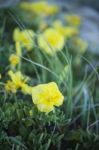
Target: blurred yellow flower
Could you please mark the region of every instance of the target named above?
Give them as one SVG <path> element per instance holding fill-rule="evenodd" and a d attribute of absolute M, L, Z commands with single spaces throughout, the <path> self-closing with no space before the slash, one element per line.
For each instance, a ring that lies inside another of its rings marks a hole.
<path fill-rule="evenodd" d="M 57 51 L 61 51 L 63 49 L 64 45 L 64 36 L 63 36 L 56 30 L 52 28 L 49 28 L 45 30 L 42 34 L 38 36 L 38 44 L 40 47 L 42 49 L 47 53 L 51 55 L 54 55 Z"/>
<path fill-rule="evenodd" d="M 55 20 L 57 21 L 54 21 L 52 25 L 53 25 L 54 28 L 64 36 L 65 36 L 65 27 L 63 26 L 61 21 L 59 20 Z"/>
<path fill-rule="evenodd" d="M 23 83 L 25 83 L 28 79 L 25 77 L 24 76 L 20 71 L 15 72 L 15 74 L 11 69 L 8 73 L 8 74 L 10 77 L 12 82 L 13 82 L 17 89 L 22 87 Z"/>
<path fill-rule="evenodd" d="M 8 92 L 16 93 L 17 89 L 16 85 L 11 81 L 9 79 L 6 84 L 5 82 L 5 90 Z"/>
<path fill-rule="evenodd" d="M 47 84 L 41 84 L 37 86 L 33 87 L 32 91 L 32 95 L 33 103 L 36 104 L 39 111 L 48 113 L 53 110 L 54 110 L 54 106 L 59 106 L 63 104 L 64 97 L 61 92 L 60 92 L 56 83 L 55 82 L 51 82 Z"/>
<path fill-rule="evenodd" d="M 65 26 L 65 36 L 67 37 L 71 37 L 78 34 L 79 33 L 78 29 L 75 29 L 77 28 L 67 26 L 66 28 Z"/>
<path fill-rule="evenodd" d="M 81 23 L 81 17 L 77 15 L 66 15 L 65 18 L 67 23 L 69 23 L 71 25 L 75 26 L 79 26 Z"/>
<path fill-rule="evenodd" d="M 59 11 L 59 7 L 55 5 L 51 5 L 46 2 L 34 2 L 32 3 L 25 2 L 21 3 L 20 7 L 24 10 L 35 13 L 36 14 L 42 16 L 40 15 L 47 16 L 52 15 L 58 12 Z"/>
<path fill-rule="evenodd" d="M 20 63 L 20 58 L 16 55 L 15 54 L 11 54 L 9 58 L 9 61 L 12 66 L 15 66 Z"/>
<path fill-rule="evenodd" d="M 20 44 L 28 50 L 31 50 L 33 48 L 34 44 L 33 37 L 34 39 L 34 32 L 32 30 L 28 29 L 22 30 L 22 31 L 18 28 L 16 28 L 13 33 L 13 38 L 15 42 L 20 42 Z"/>
<path fill-rule="evenodd" d="M 77 38 L 73 39 L 73 44 L 75 47 L 77 51 L 77 52 L 82 53 L 83 53 L 87 50 L 88 46 L 88 45 L 87 41 L 84 40 L 80 38 Z"/>
<path fill-rule="evenodd" d="M 55 20 L 57 21 L 53 22 L 53 27 L 64 36 L 66 37 L 64 38 L 68 38 L 78 34 L 79 33 L 78 29 L 74 27 L 68 26 L 67 27 L 62 25 L 62 22 L 59 20 Z"/>
<path fill-rule="evenodd" d="M 10 75 L 11 80 L 8 80 L 5 86 L 6 91 L 10 91 L 14 93 L 19 89 L 25 94 L 32 94 L 32 87 L 27 84 L 26 83 L 28 79 L 28 77 L 26 77 L 19 71 L 18 71 L 14 73 L 11 69 L 8 73 L 9 77 Z"/>

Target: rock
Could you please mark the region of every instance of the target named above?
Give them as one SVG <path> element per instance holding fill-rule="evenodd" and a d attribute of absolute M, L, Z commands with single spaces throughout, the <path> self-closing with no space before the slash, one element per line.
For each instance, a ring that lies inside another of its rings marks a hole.
<path fill-rule="evenodd" d="M 71 4 L 74 5 L 79 4 L 77 5 L 85 6 L 89 6 L 99 11 L 99 4 L 98 0 L 58 0 L 58 1 Z"/>
<path fill-rule="evenodd" d="M 0 8 L 3 8 L 12 6 L 17 4 L 20 0 L 0 0 Z"/>
<path fill-rule="evenodd" d="M 99 13 L 95 10 L 90 7 L 80 6 L 81 7 L 75 6 L 73 7 L 69 7 L 70 10 L 67 12 L 73 12 L 71 13 L 76 14 L 82 17 L 82 22 L 80 30 L 80 37 L 87 41 L 88 41 L 89 45 L 89 50 L 90 52 L 95 54 L 99 54 Z"/>
<path fill-rule="evenodd" d="M 80 32 L 81 38 L 82 38 L 87 41 L 88 41 L 89 45 L 89 51 L 95 54 L 99 54 L 99 13 L 93 9 L 88 7 L 81 7 L 83 8 L 78 8 L 78 11 L 77 8 L 75 12 L 81 16 L 83 17 L 82 27 L 81 28 Z"/>

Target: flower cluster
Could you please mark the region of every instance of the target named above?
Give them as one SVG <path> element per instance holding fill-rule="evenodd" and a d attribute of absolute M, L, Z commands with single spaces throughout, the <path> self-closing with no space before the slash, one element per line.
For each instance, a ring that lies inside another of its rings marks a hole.
<path fill-rule="evenodd" d="M 54 106 L 59 106 L 63 104 L 63 100 L 64 98 L 62 94 L 59 90 L 57 84 L 54 82 L 53 82 L 46 84 L 41 84 L 33 87 L 28 85 L 27 83 L 26 85 L 26 83 L 28 79 L 27 77 L 23 76 L 23 75 L 20 71 L 16 72 L 15 73 L 10 70 L 8 73 L 11 79 L 10 81 L 9 79 L 5 85 L 5 90 L 8 92 L 16 93 L 19 88 L 24 94 L 28 94 L 32 95 L 33 102 L 37 107 L 39 111 L 49 113 L 49 112 L 54 110 Z"/>
<path fill-rule="evenodd" d="M 27 11 L 33 13 L 40 15 L 47 16 L 52 15 L 58 12 L 59 11 L 59 7 L 55 5 L 50 6 L 52 5 L 50 5 L 46 2 L 39 2 L 29 3 L 25 2 L 20 5 L 20 6 L 22 9 Z"/>
<path fill-rule="evenodd" d="M 23 63 L 22 57 L 24 54 L 27 58 L 27 54 L 29 54 L 33 57 L 30 58 L 36 59 L 35 57 L 39 51 L 40 50 L 52 59 L 55 58 L 51 56 L 57 56 L 56 53 L 64 52 L 65 46 L 70 44 L 71 49 L 78 51 L 76 52 L 82 54 L 87 50 L 88 46 L 87 42 L 80 38 L 80 33 L 79 31 L 82 19 L 80 16 L 69 14 L 64 15 L 64 18 L 60 19 L 61 18 L 58 19 L 57 17 L 51 20 L 49 19 L 51 15 L 53 15 L 59 12 L 60 8 L 61 7 L 54 5 L 50 5 L 49 3 L 42 1 L 44 2 L 39 2 L 29 3 L 25 2 L 21 3 L 19 9 L 21 8 L 22 11 L 26 11 L 26 14 L 30 15 L 32 14 L 32 16 L 30 17 L 37 16 L 28 21 L 27 16 L 28 15 L 25 16 L 25 20 L 29 22 L 34 19 L 35 24 L 31 24 L 30 28 L 25 29 L 15 28 L 13 32 L 13 39 L 15 46 L 15 53 L 11 53 L 9 57 L 10 68 L 8 73 L 9 77 L 5 84 L 5 88 L 7 92 L 11 92 L 15 94 L 20 90 L 23 94 L 29 94 L 32 98 L 33 102 L 37 107 L 39 111 L 49 113 L 49 112 L 54 110 L 55 106 L 59 106 L 63 104 L 64 97 L 60 91 L 56 83 L 52 82 L 44 84 L 40 84 L 36 86 L 34 86 L 34 84 L 28 82 L 29 78 L 22 73 L 23 72 L 24 72 L 21 67 L 23 66 L 22 61 Z M 69 68 L 64 68 L 64 66 L 69 66 L 65 63 L 63 67 L 63 71 L 59 76 L 60 80 L 64 80 L 64 71 L 67 72 L 65 71 Z M 37 58 L 39 57 L 39 61 L 41 59 L 38 55 Z M 39 20 L 35 20 L 36 17 Z M 36 25 L 38 26 L 34 27 L 32 27 Z M 26 53 L 22 53 L 24 52 L 24 49 Z M 61 65 L 61 62 L 58 64 Z M 33 56 L 31 55 L 33 52 Z"/>
<path fill-rule="evenodd" d="M 6 81 L 5 85 L 5 89 L 8 93 L 12 93 L 16 94 L 19 90 L 24 94 L 28 94 L 32 97 L 33 101 L 33 102 L 37 107 L 39 111 L 43 112 L 48 113 L 54 110 L 55 106 L 59 106 L 63 104 L 63 100 L 64 98 L 62 94 L 59 90 L 57 84 L 55 82 L 51 82 L 46 84 L 42 84 L 35 86 L 30 86 L 28 83 L 29 77 L 26 76 L 21 73 L 21 71 L 14 68 L 15 71 L 13 71 L 13 67 L 12 68 L 11 66 L 12 70 L 8 71 L 8 74 L 10 79 Z M 13 54 L 12 53 L 9 59 L 9 63 L 10 61 L 11 65 L 14 65 L 19 64 L 20 66 L 21 59 L 21 57 L 19 62 L 19 57 Z M 21 54 L 19 43 L 16 43 L 16 51 L 20 56 Z"/>

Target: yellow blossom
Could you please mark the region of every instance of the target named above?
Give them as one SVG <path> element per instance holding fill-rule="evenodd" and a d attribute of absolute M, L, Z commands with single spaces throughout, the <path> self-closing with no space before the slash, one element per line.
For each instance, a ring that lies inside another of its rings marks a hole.
<path fill-rule="evenodd" d="M 19 65 L 20 59 L 17 55 L 13 54 L 11 54 L 9 58 L 9 61 L 11 65 L 16 66 L 18 63 Z"/>
<path fill-rule="evenodd" d="M 64 97 L 61 92 L 60 92 L 56 83 L 55 82 L 51 82 L 47 84 L 41 84 L 37 86 L 33 87 L 32 94 L 33 103 L 36 104 L 39 111 L 48 113 L 53 110 L 54 110 L 55 105 L 56 106 L 59 106 L 63 104 Z"/>
<path fill-rule="evenodd" d="M 22 3 L 21 3 L 20 7 L 24 10 L 34 13 L 41 16 L 41 15 L 46 16 L 52 15 L 58 12 L 59 11 L 59 7 L 55 5 L 50 5 L 46 2 L 34 2 L 32 3 L 24 2 Z"/>
<path fill-rule="evenodd" d="M 65 36 L 67 37 L 71 37 L 78 34 L 79 33 L 78 29 L 75 29 L 77 28 L 67 26 L 66 28 L 65 26 Z"/>
<path fill-rule="evenodd" d="M 32 30 L 28 29 L 22 30 L 22 31 L 18 28 L 17 27 L 14 31 L 13 36 L 14 41 L 16 42 L 20 42 L 20 44 L 28 50 L 31 50 L 33 48 L 34 44 L 33 40 L 34 34 L 34 32 Z"/>
<path fill-rule="evenodd" d="M 68 26 L 63 26 L 61 21 L 60 20 L 56 20 L 53 24 L 53 27 L 64 36 L 66 37 L 64 38 L 68 38 L 78 34 L 79 32 L 77 28 Z"/>
<path fill-rule="evenodd" d="M 67 23 L 71 24 L 69 25 L 79 26 L 81 22 L 81 17 L 77 15 L 66 15 L 65 20 L 66 18 Z"/>
<path fill-rule="evenodd" d="M 80 38 L 76 38 L 74 39 L 73 40 L 73 44 L 78 52 L 80 53 L 84 53 L 86 51 L 88 47 L 88 43 L 84 40 Z"/>
<path fill-rule="evenodd" d="M 28 77 L 26 77 L 19 71 L 18 71 L 14 73 L 11 69 L 8 73 L 9 77 L 10 75 L 11 80 L 9 80 L 6 84 L 5 89 L 8 91 L 10 91 L 14 93 L 19 89 L 25 94 L 30 94 L 31 96 L 32 92 L 32 87 L 27 84 L 26 83 L 28 79 Z"/>
<path fill-rule="evenodd" d="M 26 77 L 19 71 L 18 71 L 14 73 L 11 69 L 8 73 L 9 77 L 10 75 L 11 80 L 8 81 L 5 88 L 8 90 L 6 91 L 10 91 L 14 92 L 12 90 L 16 91 L 15 92 L 19 89 L 25 94 L 32 94 L 32 87 L 27 84 L 26 83 L 28 79 L 28 77 Z"/>
<path fill-rule="evenodd" d="M 5 90 L 8 92 L 16 93 L 17 89 L 16 85 L 11 81 L 9 79 L 5 85 Z"/>
<path fill-rule="evenodd" d="M 10 77 L 12 81 L 15 85 L 17 89 L 22 87 L 23 83 L 25 83 L 27 80 L 28 79 L 24 77 L 20 71 L 18 71 L 14 73 L 14 72 L 10 70 L 8 73 L 8 74 Z"/>
<path fill-rule="evenodd" d="M 42 34 L 38 36 L 38 44 L 40 47 L 42 49 L 47 53 L 51 55 L 54 55 L 57 51 L 61 51 L 63 49 L 64 45 L 64 36 L 63 36 L 56 30 L 52 28 L 49 28 L 45 30 Z"/>
<path fill-rule="evenodd" d="M 64 36 L 65 36 L 65 27 L 63 26 L 61 21 L 59 20 L 57 20 L 53 22 L 53 27 Z"/>

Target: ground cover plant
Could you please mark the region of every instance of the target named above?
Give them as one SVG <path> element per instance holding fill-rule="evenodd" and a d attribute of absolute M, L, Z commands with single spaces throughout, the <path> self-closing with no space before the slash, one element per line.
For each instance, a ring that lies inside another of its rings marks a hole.
<path fill-rule="evenodd" d="M 99 101 L 98 103 L 99 94 L 98 90 L 99 86 L 98 64 L 98 55 L 90 53 L 90 44 L 80 36 L 80 32 L 84 18 L 71 12 L 66 12 L 58 5 L 42 1 L 30 3 L 23 2 L 12 8 L 5 9 L 0 10 L 0 150 L 73 150 L 95 150 L 99 148 L 99 120 L 98 122 L 99 114 Z"/>

